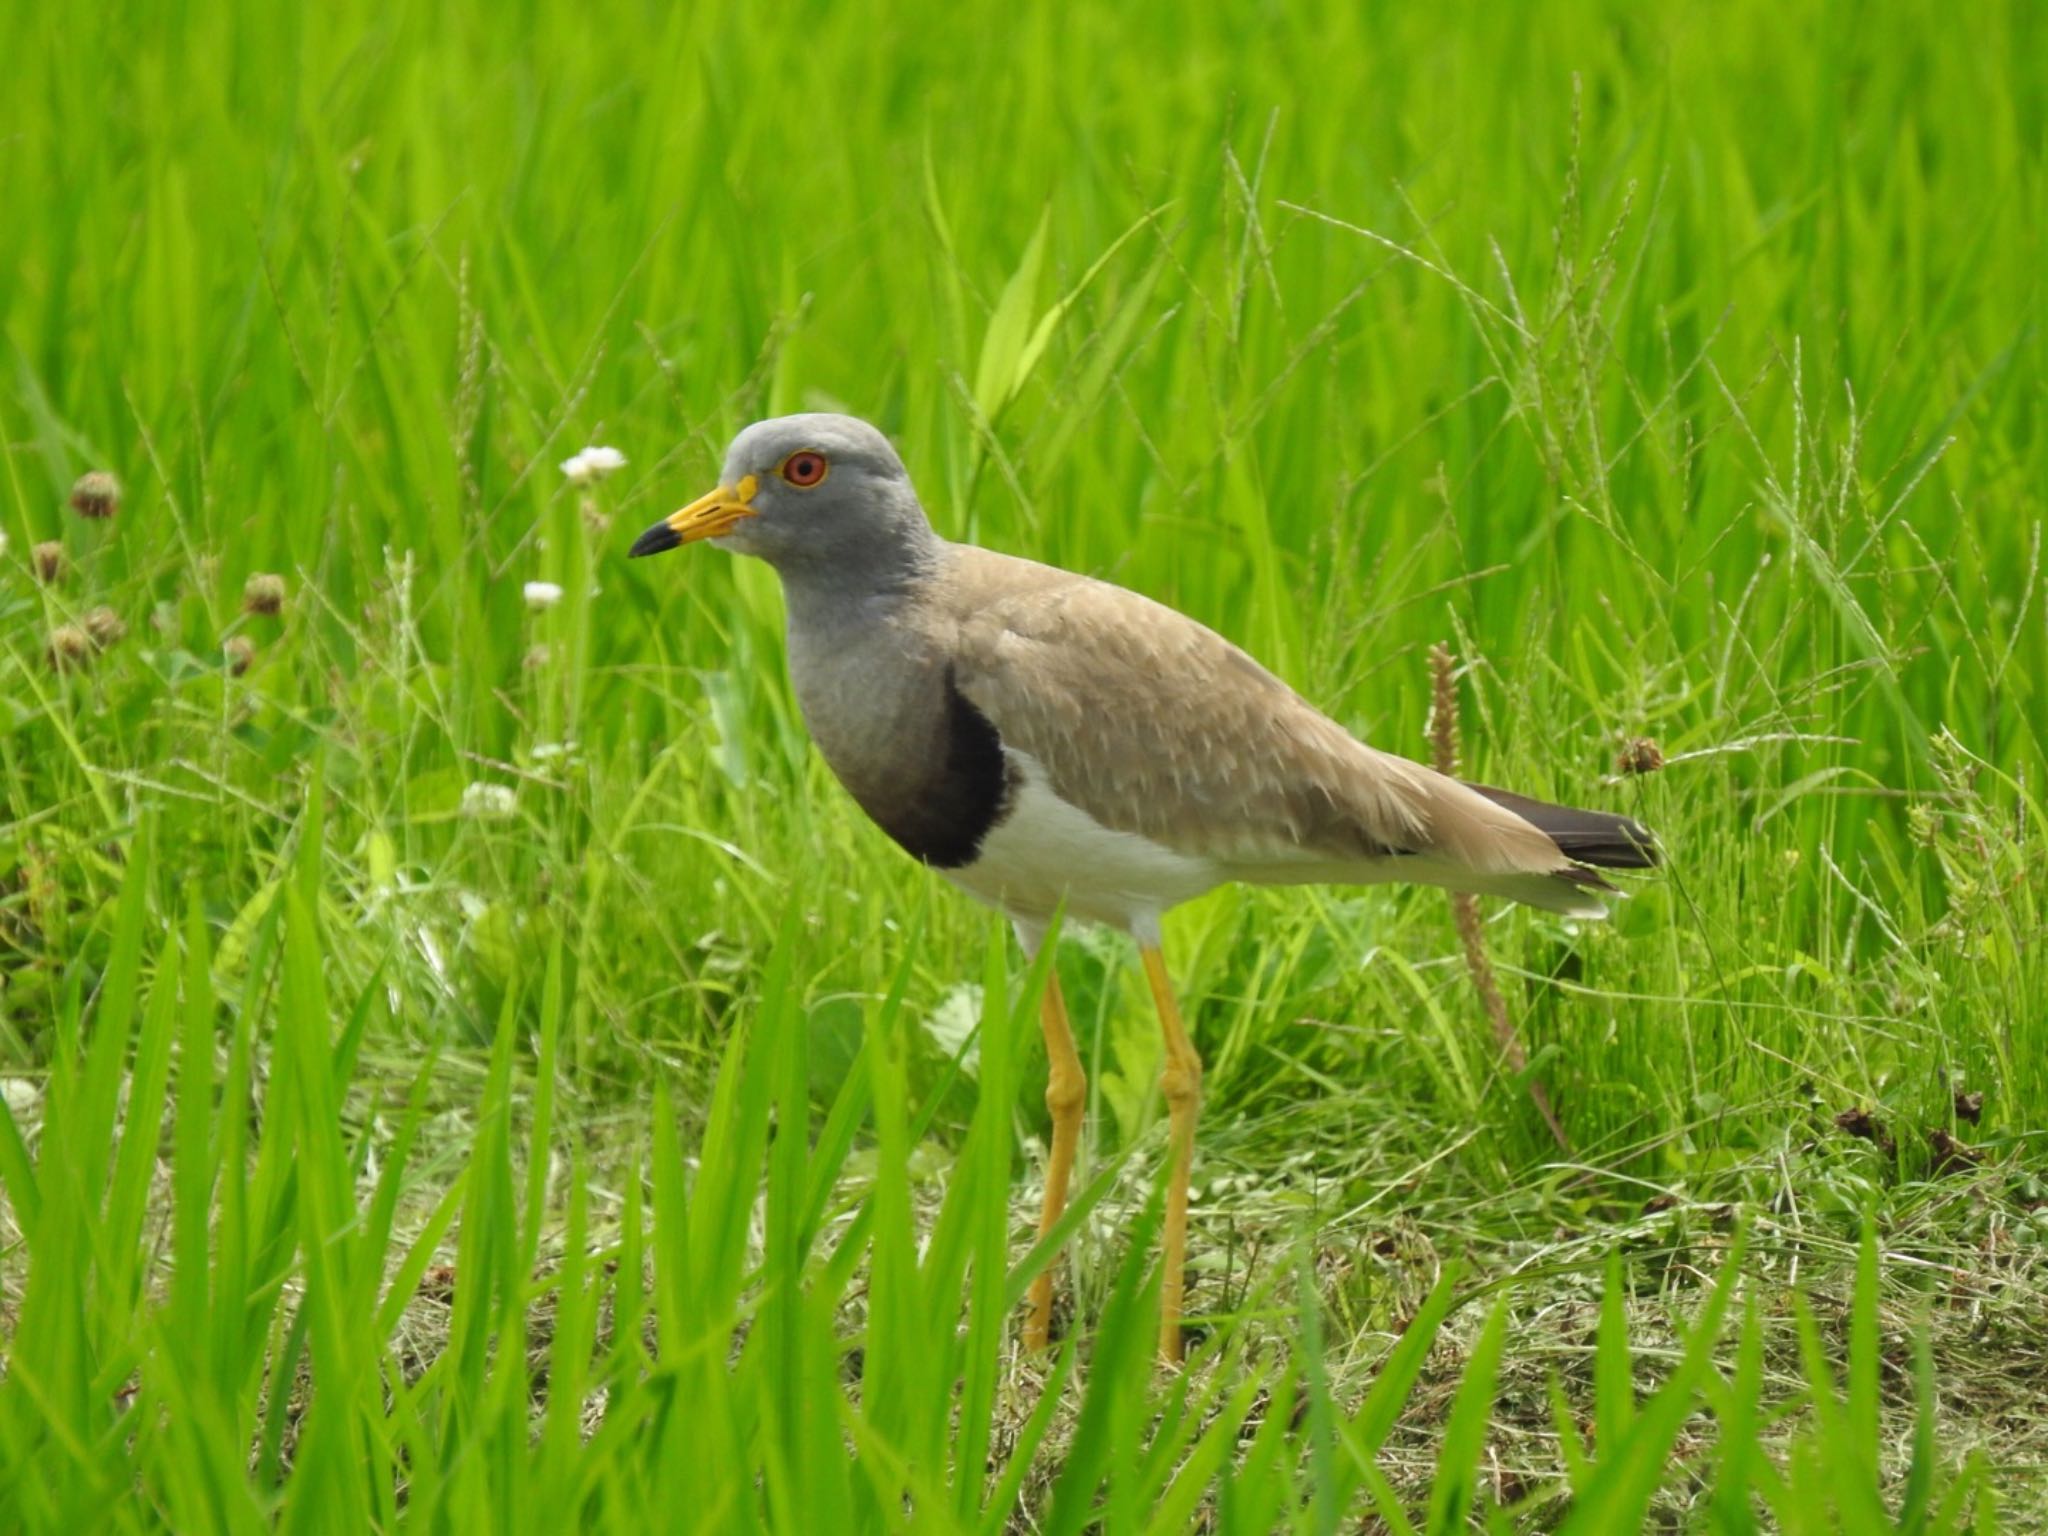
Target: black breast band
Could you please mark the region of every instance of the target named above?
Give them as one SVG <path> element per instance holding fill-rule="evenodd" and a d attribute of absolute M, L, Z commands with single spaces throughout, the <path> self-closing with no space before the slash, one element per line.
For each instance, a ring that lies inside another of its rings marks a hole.
<path fill-rule="evenodd" d="M 944 679 L 946 706 L 942 764 L 917 794 L 907 796 L 878 821 L 885 832 L 911 855 L 938 869 L 955 869 L 973 863 L 985 838 L 1011 812 L 1016 787 L 995 725 L 959 691 L 950 663 Z"/>

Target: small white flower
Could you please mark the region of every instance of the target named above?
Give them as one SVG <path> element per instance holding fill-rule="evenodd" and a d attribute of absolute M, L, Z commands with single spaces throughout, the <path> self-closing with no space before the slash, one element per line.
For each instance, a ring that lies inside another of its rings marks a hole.
<path fill-rule="evenodd" d="M 553 606 L 564 596 L 564 589 L 556 583 L 544 581 L 527 581 L 522 589 L 527 608 L 536 611 L 544 610 Z"/>
<path fill-rule="evenodd" d="M 516 798 L 514 790 L 507 786 L 483 782 L 472 782 L 465 787 L 461 801 L 461 814 L 476 819 L 505 819 L 515 813 Z"/>
<path fill-rule="evenodd" d="M 625 466 L 627 461 L 623 453 L 613 447 L 592 445 L 563 461 L 559 467 L 572 484 L 582 486 L 593 484 Z"/>
<path fill-rule="evenodd" d="M 960 983 L 953 986 L 924 1020 L 924 1028 L 935 1044 L 947 1055 L 959 1055 L 962 1070 L 970 1077 L 978 1077 L 980 1040 L 976 1032 L 983 1012 L 983 990 L 978 984 Z"/>
<path fill-rule="evenodd" d="M 9 1077 L 0 1079 L 0 1100 L 4 1100 L 8 1111 L 17 1120 L 36 1113 L 42 1101 L 43 1091 L 39 1084 L 27 1078 Z"/>

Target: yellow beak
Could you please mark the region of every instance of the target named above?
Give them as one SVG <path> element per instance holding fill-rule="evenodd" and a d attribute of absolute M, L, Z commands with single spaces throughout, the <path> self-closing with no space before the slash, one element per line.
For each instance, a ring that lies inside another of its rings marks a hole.
<path fill-rule="evenodd" d="M 628 553 L 635 558 L 664 551 L 682 544 L 723 535 L 743 519 L 757 514 L 750 504 L 758 489 L 758 478 L 751 474 L 741 477 L 735 487 L 720 486 L 648 528 L 635 541 Z"/>

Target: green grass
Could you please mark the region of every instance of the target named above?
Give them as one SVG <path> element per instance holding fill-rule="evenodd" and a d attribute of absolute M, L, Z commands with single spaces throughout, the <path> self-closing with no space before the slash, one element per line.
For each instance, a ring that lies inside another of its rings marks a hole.
<path fill-rule="evenodd" d="M 1632 1530 L 2042 1529 L 2048 1504 L 2048 950 L 2042 912 L 2048 466 L 2048 26 L 2032 5 L 1902 6 L 840 7 L 52 6 L 0 0 L 0 350 L 0 1524 L 10 1529 L 491 1528 L 1084 1529 Z M 1424 754 L 1430 644 L 1454 647 L 1471 776 L 1642 816 L 1673 855 L 1604 928 L 1490 910 L 1486 937 L 1532 1065 L 1501 1063 L 1436 893 L 1221 891 L 1170 919 L 1167 948 L 1207 1065 L 1189 1295 L 1204 1337 L 1184 1377 L 1151 1365 L 1160 1046 L 1132 955 L 1079 930 L 1056 946 L 1092 1085 L 1057 1358 L 1016 1353 L 1046 1125 L 1032 988 L 989 918 L 893 851 L 814 760 L 786 688 L 773 574 L 703 549 L 628 566 L 632 535 L 709 484 L 727 435 L 759 414 L 851 408 L 894 432 L 942 531 L 1115 578 L 1213 623 L 1378 745 Z M 585 442 L 617 444 L 630 467 L 581 497 L 555 468 Z M 60 670 L 51 637 L 105 605 L 127 633 Z M 65 510 L 73 479 L 104 467 L 126 488 L 111 522 Z M 242 611 L 254 573 L 284 575 L 281 615 Z M 1636 737 L 1661 744 L 1661 773 L 1614 773 Z M 1560 1150 L 1529 1099 L 1544 1084 L 1571 1144 Z"/>

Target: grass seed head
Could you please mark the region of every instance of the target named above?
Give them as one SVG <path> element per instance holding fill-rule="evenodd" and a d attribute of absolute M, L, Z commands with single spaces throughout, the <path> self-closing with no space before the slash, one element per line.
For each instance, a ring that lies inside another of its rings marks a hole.
<path fill-rule="evenodd" d="M 67 567 L 65 549 L 60 541 L 45 541 L 36 544 L 31 551 L 31 563 L 38 581 L 46 585 L 54 583 L 62 577 Z"/>
<path fill-rule="evenodd" d="M 47 650 L 48 659 L 53 669 L 62 672 L 82 669 L 92 658 L 95 648 L 92 638 L 83 625 L 67 623 L 56 627 L 50 632 Z"/>
<path fill-rule="evenodd" d="M 124 619 L 111 607 L 102 605 L 92 609 L 83 616 L 82 624 L 95 649 L 105 650 L 116 644 L 126 636 L 128 627 Z"/>
<path fill-rule="evenodd" d="M 243 633 L 228 637 L 223 646 L 224 661 L 231 675 L 239 677 L 246 673 L 254 660 L 256 647 L 252 639 Z"/>
<path fill-rule="evenodd" d="M 70 491 L 69 504 L 79 516 L 92 520 L 105 520 L 115 516 L 119 508 L 120 486 L 113 474 L 103 470 L 93 470 L 79 477 Z"/>
<path fill-rule="evenodd" d="M 1932 806 L 1922 801 L 1914 801 L 1907 807 L 1906 818 L 1909 835 L 1915 843 L 1924 848 L 1934 849 L 1940 841 L 1941 821 L 1940 815 Z"/>
<path fill-rule="evenodd" d="M 245 584 L 244 595 L 244 608 L 247 613 L 273 617 L 281 612 L 286 596 L 285 582 L 282 576 L 272 573 L 257 573 L 251 575 Z"/>

